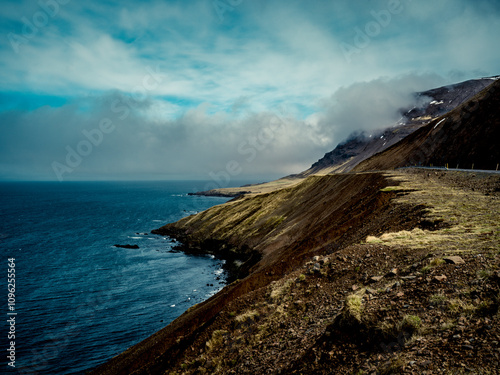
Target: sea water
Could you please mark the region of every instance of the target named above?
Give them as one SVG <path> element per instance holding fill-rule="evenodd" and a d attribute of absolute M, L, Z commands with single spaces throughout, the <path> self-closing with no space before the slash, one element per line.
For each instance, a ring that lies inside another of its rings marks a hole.
<path fill-rule="evenodd" d="M 66 374 L 81 373 L 102 363 L 163 328 L 191 306 L 208 298 L 224 286 L 225 276 L 222 267 L 222 261 L 209 256 L 195 256 L 173 251 L 174 241 L 167 237 L 149 234 L 151 230 L 226 201 L 226 198 L 188 196 L 187 193 L 203 189 L 203 182 L 6 182 L 0 183 L 0 269 L 4 301 L 0 305 L 3 312 L 1 373 L 42 374 Z M 15 258 L 15 304 L 10 306 L 17 315 L 8 315 L 7 271 L 9 258 Z M 15 369 L 8 365 L 7 357 L 10 341 L 15 341 Z M 15 340 L 8 340 L 9 327 L 7 318 L 15 316 Z M 115 244 L 139 245 L 139 249 L 116 248 Z"/>

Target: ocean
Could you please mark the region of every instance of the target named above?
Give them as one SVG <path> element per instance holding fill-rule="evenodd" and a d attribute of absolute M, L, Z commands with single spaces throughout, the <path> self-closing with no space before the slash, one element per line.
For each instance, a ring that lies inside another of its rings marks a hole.
<path fill-rule="evenodd" d="M 222 268 L 223 261 L 210 256 L 195 256 L 172 251 L 175 244 L 171 238 L 148 234 L 151 230 L 226 201 L 226 198 L 190 196 L 186 193 L 203 190 L 204 182 L 176 182 L 0 182 L 0 242 L 2 269 L 4 322 L 2 326 L 2 356 L 0 373 L 41 374 L 77 374 L 101 364 L 164 327 L 191 306 L 206 299 L 225 286 L 225 274 Z M 11 269 L 8 259 L 13 259 L 15 274 L 15 296 L 9 300 L 7 286 L 8 273 Z M 11 341 L 15 342 L 15 368 L 7 365 L 13 362 L 8 358 Z M 139 249 L 116 248 L 115 244 L 139 245 Z M 8 338 L 9 333 L 15 336 L 14 341 Z"/>

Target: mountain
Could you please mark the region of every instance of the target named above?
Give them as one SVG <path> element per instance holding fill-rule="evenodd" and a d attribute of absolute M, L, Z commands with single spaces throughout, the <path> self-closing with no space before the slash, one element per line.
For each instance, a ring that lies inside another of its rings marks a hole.
<path fill-rule="evenodd" d="M 303 177 L 320 173 L 320 174 L 350 171 L 358 164 L 369 157 L 390 147 L 418 129 L 462 104 L 493 83 L 498 77 L 487 78 L 471 80 L 448 86 L 438 88 L 415 94 L 417 101 L 425 103 L 422 107 L 403 111 L 401 120 L 395 125 L 369 135 L 365 132 L 355 132 L 346 140 L 340 143 L 337 147 L 315 163 L 307 170 L 297 175 Z"/>
<path fill-rule="evenodd" d="M 246 195 L 157 229 L 152 233 L 171 236 L 183 242 L 182 250 L 197 254 L 213 254 L 226 260 L 234 281 L 208 300 L 191 308 L 165 328 L 94 370 L 93 374 L 298 374 L 367 373 L 372 374 L 469 373 L 496 373 L 499 367 L 498 344 L 500 340 L 500 174 L 412 168 L 393 169 L 414 164 L 475 162 L 484 169 L 498 156 L 500 81 L 497 81 L 452 111 L 431 121 L 389 148 L 366 159 L 348 173 L 309 176 L 277 190 L 251 195 Z"/>
<path fill-rule="evenodd" d="M 500 148 L 498 142 L 500 138 L 500 80 L 497 80 L 470 100 L 443 116 L 436 118 L 384 152 L 373 156 L 357 165 L 353 170 L 360 171 L 383 169 L 391 169 L 404 166 L 421 165 L 449 166 L 451 168 L 483 169 L 490 170 L 498 169 L 500 161 Z"/>

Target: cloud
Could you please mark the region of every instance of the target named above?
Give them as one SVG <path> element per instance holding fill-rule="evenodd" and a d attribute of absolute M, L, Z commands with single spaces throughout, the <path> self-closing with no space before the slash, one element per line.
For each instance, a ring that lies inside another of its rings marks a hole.
<path fill-rule="evenodd" d="M 398 109 L 411 107 L 416 103 L 414 93 L 433 87 L 444 80 L 440 76 L 411 74 L 394 78 L 382 78 L 341 88 L 328 98 L 323 99 L 321 110 L 305 119 L 300 119 L 293 107 L 278 106 L 269 111 L 251 112 L 233 112 L 217 111 L 207 102 L 185 111 L 175 119 L 169 119 L 163 114 L 170 109 L 165 101 L 149 97 L 140 100 L 118 91 L 111 92 L 104 95 L 76 99 L 58 108 L 45 106 L 30 112 L 12 111 L 0 113 L 1 130 L 4 135 L 0 140 L 0 162 L 0 169 L 5 177 L 25 179 L 31 175 L 44 179 L 88 179 L 181 178 L 216 179 L 228 170 L 238 170 L 237 176 L 281 176 L 305 170 L 311 163 L 354 131 L 373 130 L 392 125 L 401 117 Z M 246 104 L 249 98 L 236 99 L 233 108 L 237 109 Z"/>
<path fill-rule="evenodd" d="M 426 90 L 443 84 L 444 79 L 439 76 L 430 74 L 423 75 L 412 74 L 391 78 L 384 77 L 367 82 L 359 82 L 349 86 L 340 88 L 329 98 L 323 102 L 324 112 L 318 121 L 323 134 L 329 134 L 333 139 L 338 140 L 344 139 L 352 132 L 362 130 L 371 131 L 395 125 L 401 117 L 401 109 L 405 109 L 420 105 L 414 93 Z"/>
<path fill-rule="evenodd" d="M 244 175 L 293 173 L 305 168 L 356 129 L 370 130 L 391 124 L 396 120 L 398 108 L 412 105 L 412 92 L 485 75 L 500 74 L 500 50 L 495 48 L 500 30 L 500 7 L 497 1 L 444 0 L 439 2 L 400 0 L 401 11 L 394 13 L 348 62 L 341 43 L 354 43 L 357 32 L 373 22 L 380 22 L 373 14 L 387 11 L 389 3 L 385 0 L 365 2 L 279 0 L 268 2 L 262 0 L 233 2 L 233 9 L 220 15 L 209 0 L 182 1 L 178 0 L 66 2 L 28 37 L 25 32 L 26 20 L 33 23 L 37 14 L 44 11 L 40 3 L 26 0 L 6 1 L 0 4 L 0 125 L 0 174 L 12 178 L 54 178 L 51 162 L 64 162 L 68 147 L 76 148 L 83 138 L 82 131 L 96 129 L 103 118 L 111 118 L 115 127 L 66 178 L 117 178 L 121 176 L 182 176 L 203 177 L 214 171 L 224 170 L 230 161 L 238 162 Z M 260 136 L 265 139 L 265 129 L 278 112 L 286 124 L 262 147 L 250 143 Z M 16 54 L 9 37 L 14 34 L 25 39 Z M 117 100 L 127 111 L 112 106 Z M 59 107 L 39 107 L 45 103 Z"/>
<path fill-rule="evenodd" d="M 151 117 L 149 109 L 157 104 L 154 100 L 146 100 L 135 107 L 128 96 L 114 92 L 101 97 L 81 98 L 59 108 L 43 107 L 29 113 L 11 111 L 0 114 L 1 131 L 5 135 L 0 140 L 0 177 L 26 179 L 32 176 L 43 179 L 76 180 L 80 179 L 153 178 L 188 178 L 209 179 L 228 168 L 228 163 L 237 164 L 238 176 L 279 176 L 297 171 L 297 167 L 305 168 L 317 154 L 317 138 L 314 131 L 301 121 L 288 117 L 286 110 L 278 108 L 274 111 L 247 114 L 240 118 L 224 112 L 209 113 L 210 105 L 206 103 L 187 111 L 181 116 L 173 120 Z"/>
<path fill-rule="evenodd" d="M 462 1 L 446 2 L 443 6 L 428 2 L 411 2 L 401 0 L 403 11 L 392 16 L 390 21 L 348 64 L 341 48 L 341 43 L 353 43 L 357 28 L 364 29 L 374 18 L 371 12 L 386 11 L 386 1 L 370 2 L 370 6 L 348 2 L 323 2 L 305 5 L 301 2 L 274 2 L 265 6 L 259 2 L 243 2 L 220 21 L 209 0 L 190 2 L 155 1 L 143 2 L 69 2 L 31 38 L 14 53 L 6 37 L 2 40 L 0 59 L 3 68 L 0 72 L 3 90 L 32 90 L 48 94 L 79 95 L 116 89 L 129 93 L 141 81 L 148 66 L 160 66 L 166 78 L 164 83 L 155 90 L 154 94 L 176 96 L 210 102 L 220 109 L 228 109 L 235 99 L 242 96 L 253 96 L 252 110 L 264 109 L 278 101 L 311 106 L 316 99 L 329 95 L 339 87 L 358 81 L 367 81 L 383 76 L 403 74 L 416 69 L 430 70 L 442 75 L 453 69 L 465 71 L 470 77 L 474 70 L 482 69 L 495 75 L 498 64 L 498 52 L 492 47 L 500 31 L 496 8 L 477 7 Z M 30 19 L 42 8 L 24 0 L 15 7 L 11 5 L 3 27 L 3 35 L 13 32 L 21 36 L 24 24 L 22 18 Z"/>

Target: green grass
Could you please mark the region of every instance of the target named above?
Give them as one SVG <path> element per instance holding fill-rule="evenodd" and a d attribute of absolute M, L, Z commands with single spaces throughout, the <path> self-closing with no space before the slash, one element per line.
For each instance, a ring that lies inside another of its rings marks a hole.
<path fill-rule="evenodd" d="M 379 190 L 382 192 L 390 192 L 400 190 L 402 189 L 398 186 L 389 186 L 381 189 Z"/>
<path fill-rule="evenodd" d="M 425 266 L 420 270 L 421 273 L 425 275 L 430 272 L 430 270 L 433 268 L 429 265 Z"/>
<path fill-rule="evenodd" d="M 440 265 L 445 263 L 445 261 L 441 258 L 435 258 L 430 261 L 430 266 L 435 267 L 439 266 Z"/>
<path fill-rule="evenodd" d="M 429 302 L 431 305 L 438 306 L 443 305 L 446 301 L 447 299 L 445 295 L 440 293 L 436 294 L 434 294 L 430 296 Z"/>
<path fill-rule="evenodd" d="M 266 221 L 263 226 L 267 230 L 273 230 L 281 224 L 285 219 L 285 217 L 281 216 L 273 216 L 266 220 Z"/>

